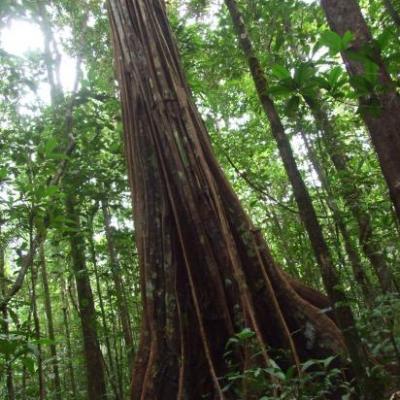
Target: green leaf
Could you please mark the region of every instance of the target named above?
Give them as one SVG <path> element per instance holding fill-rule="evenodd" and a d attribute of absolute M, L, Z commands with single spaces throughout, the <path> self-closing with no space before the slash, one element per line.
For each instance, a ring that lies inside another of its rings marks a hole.
<path fill-rule="evenodd" d="M 44 192 L 44 196 L 49 197 L 53 195 L 59 191 L 59 187 L 55 185 L 49 185 Z"/>
<path fill-rule="evenodd" d="M 337 356 L 331 356 L 323 360 L 323 364 L 326 369 L 336 357 Z"/>
<path fill-rule="evenodd" d="M 315 77 L 314 80 L 317 83 L 318 87 L 328 90 L 332 89 L 331 88 L 331 85 L 329 81 L 330 80 L 323 77 Z"/>
<path fill-rule="evenodd" d="M 53 137 L 49 139 L 48 139 L 45 144 L 44 147 L 44 151 L 45 155 L 50 155 L 56 147 L 58 145 L 58 141 Z"/>
<path fill-rule="evenodd" d="M 368 94 L 372 89 L 372 88 L 369 81 L 364 78 L 366 77 L 362 76 L 354 76 L 350 77 L 350 82 L 353 87 L 356 91 L 358 96 L 362 96 Z"/>
<path fill-rule="evenodd" d="M 387 48 L 391 38 L 393 37 L 393 34 L 390 28 L 386 28 L 378 37 L 376 41 L 380 49 L 383 50 Z"/>
<path fill-rule="evenodd" d="M 33 359 L 29 357 L 25 357 L 21 359 L 22 363 L 27 369 L 32 375 L 35 371 L 35 363 Z"/>
<path fill-rule="evenodd" d="M 272 74 L 279 79 L 291 79 L 291 75 L 290 73 L 284 66 L 280 65 L 274 65 L 271 70 Z"/>
<path fill-rule="evenodd" d="M 18 346 L 18 342 L 14 340 L 6 339 L 1 339 L 0 342 L 0 353 L 7 355 L 9 355 L 13 354 L 16 350 Z"/>
<path fill-rule="evenodd" d="M 268 89 L 268 93 L 273 96 L 286 96 L 291 95 L 294 91 L 293 89 L 288 87 L 284 85 L 274 85 L 276 86 L 272 86 Z"/>
<path fill-rule="evenodd" d="M 330 50 L 331 54 L 336 54 L 343 51 L 347 50 L 352 41 L 354 37 L 353 33 L 349 31 L 346 31 L 342 38 L 337 32 L 330 31 L 326 31 L 321 34 L 319 44 L 327 46 Z"/>
<path fill-rule="evenodd" d="M 330 31 L 326 31 L 321 34 L 320 41 L 321 44 L 327 46 L 333 54 L 339 53 L 341 51 L 342 47 L 342 38 L 336 32 Z"/>
<path fill-rule="evenodd" d="M 0 167 L 0 182 L 4 180 L 7 176 L 8 175 L 8 171 L 6 167 L 2 167 L 1 169 Z"/>
<path fill-rule="evenodd" d="M 353 40 L 354 39 L 354 35 L 352 32 L 348 31 L 347 30 L 341 39 L 341 51 L 346 50 L 349 46 Z"/>
<path fill-rule="evenodd" d="M 283 370 L 272 368 L 266 368 L 265 370 L 268 374 L 277 378 L 281 380 L 285 380 L 285 374 L 281 371 Z"/>
<path fill-rule="evenodd" d="M 296 96 L 291 97 L 286 106 L 286 111 L 289 116 L 293 117 L 296 113 L 298 110 L 300 103 L 300 98 L 298 95 L 294 95 Z"/>
<path fill-rule="evenodd" d="M 245 328 L 240 332 L 235 335 L 239 340 L 245 340 L 251 338 L 255 336 L 255 334 L 251 329 L 247 328 Z"/>
<path fill-rule="evenodd" d="M 379 66 L 373 62 L 369 60 L 368 61 L 364 63 L 364 73 L 365 79 L 372 83 L 372 84 L 376 84 L 378 83 L 379 71 Z"/>
<path fill-rule="evenodd" d="M 297 82 L 299 86 L 304 86 L 304 85 L 309 83 L 310 81 L 314 76 L 314 70 L 310 65 L 306 64 L 302 64 L 296 69 L 294 78 L 296 82 Z"/>
<path fill-rule="evenodd" d="M 327 77 L 328 81 L 331 86 L 336 86 L 336 84 L 342 75 L 342 68 L 338 66 L 336 66 L 330 70 L 328 75 Z"/>
<path fill-rule="evenodd" d="M 302 371 L 305 371 L 309 368 L 319 363 L 317 362 L 319 361 L 312 359 L 311 359 L 307 361 L 302 364 L 302 368 L 301 366 Z"/>

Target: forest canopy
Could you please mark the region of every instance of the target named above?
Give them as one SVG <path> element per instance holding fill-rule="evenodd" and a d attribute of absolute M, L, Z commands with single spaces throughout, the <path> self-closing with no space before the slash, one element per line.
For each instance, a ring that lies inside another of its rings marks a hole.
<path fill-rule="evenodd" d="M 0 10 L 0 399 L 70 400 L 325 399 L 396 399 L 400 392 L 400 0 L 79 0 L 2 0 Z"/>

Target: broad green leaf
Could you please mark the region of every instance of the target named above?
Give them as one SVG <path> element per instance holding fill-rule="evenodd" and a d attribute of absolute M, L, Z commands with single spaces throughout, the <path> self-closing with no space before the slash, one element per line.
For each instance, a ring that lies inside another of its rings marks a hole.
<path fill-rule="evenodd" d="M 291 94 L 295 91 L 293 89 L 283 85 L 274 85 L 276 86 L 272 86 L 268 89 L 268 93 L 273 96 L 286 96 Z"/>
<path fill-rule="evenodd" d="M 35 371 L 35 363 L 33 359 L 29 357 L 25 357 L 21 359 L 22 363 L 27 369 L 32 375 Z"/>
<path fill-rule="evenodd" d="M 44 146 L 44 152 L 47 156 L 51 154 L 58 144 L 58 141 L 53 137 L 51 137 L 51 138 L 47 140 Z"/>
<path fill-rule="evenodd" d="M 348 31 L 347 30 L 341 39 L 341 51 L 346 50 L 349 46 L 353 40 L 354 39 L 354 35 L 352 32 Z"/>
<path fill-rule="evenodd" d="M 330 49 L 331 53 L 336 54 L 340 52 L 342 48 L 342 38 L 336 32 L 330 31 L 326 31 L 321 34 L 320 41 L 321 44 L 326 46 Z"/>
<path fill-rule="evenodd" d="M 274 65 L 271 70 L 272 74 L 276 77 L 280 79 L 289 79 L 291 78 L 291 74 L 290 73 L 284 66 L 280 65 Z"/>

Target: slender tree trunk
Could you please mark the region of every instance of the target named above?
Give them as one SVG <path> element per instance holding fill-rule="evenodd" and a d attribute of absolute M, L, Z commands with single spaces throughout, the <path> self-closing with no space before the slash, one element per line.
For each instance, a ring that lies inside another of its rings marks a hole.
<path fill-rule="evenodd" d="M 40 264 L 41 268 L 42 280 L 44 293 L 45 309 L 47 321 L 48 329 L 48 336 L 51 341 L 50 348 L 50 352 L 52 359 L 52 363 L 54 379 L 54 390 L 55 388 L 54 398 L 57 400 L 61 400 L 62 391 L 61 390 L 61 384 L 59 372 L 58 359 L 56 345 L 56 341 L 54 329 L 53 316 L 48 278 L 46 262 L 44 245 L 42 242 L 39 249 Z"/>
<path fill-rule="evenodd" d="M 391 17 L 393 21 L 397 26 L 399 29 L 400 27 L 400 15 L 399 13 L 394 6 L 392 0 L 383 0 L 383 2 L 385 6 L 387 12 Z"/>
<path fill-rule="evenodd" d="M 316 258 L 318 262 L 326 291 L 334 309 L 339 325 L 342 330 L 352 362 L 354 372 L 358 379 L 360 387 L 366 382 L 367 378 L 365 368 L 369 363 L 363 349 L 362 343 L 356 328 L 354 318 L 344 292 L 341 288 L 339 277 L 331 258 L 330 252 L 325 240 L 309 194 L 296 163 L 289 140 L 285 133 L 283 125 L 273 102 L 269 96 L 266 76 L 255 53 L 241 14 L 235 0 L 224 0 L 227 6 L 242 49 L 248 62 L 258 95 L 266 115 L 270 123 L 272 133 L 277 143 L 280 154 L 293 189 L 294 195 L 299 209 L 300 215 L 308 233 Z"/>
<path fill-rule="evenodd" d="M 32 377 L 28 373 L 27 367 L 24 364 L 22 371 L 22 386 L 21 390 L 22 398 L 28 398 L 27 394 L 27 390 L 29 379 Z M 28 295 L 26 300 L 29 304 L 30 302 L 29 312 L 27 320 L 27 328 L 28 332 L 31 332 L 31 324 L 33 312 L 33 305 L 31 299 L 31 289 L 28 284 Z"/>
<path fill-rule="evenodd" d="M 69 376 L 72 394 L 71 398 L 75 400 L 77 397 L 77 389 L 75 375 L 73 365 L 72 363 L 73 357 L 71 342 L 71 335 L 69 319 L 69 314 L 68 305 L 64 277 L 61 277 L 61 291 L 62 303 L 63 319 L 63 323 L 65 330 L 65 334 L 67 353 L 67 365 Z"/>
<path fill-rule="evenodd" d="M 96 252 L 93 237 L 93 216 L 90 217 L 89 238 L 88 236 L 89 244 L 89 248 L 95 277 L 96 285 L 97 296 L 99 300 L 100 311 L 104 334 L 104 339 L 107 355 L 108 367 L 107 371 L 109 376 L 109 382 L 112 389 L 117 400 L 122 398 L 122 393 L 117 389 L 117 385 L 115 384 L 116 372 L 116 367 L 114 363 L 113 356 L 112 348 L 110 342 L 111 337 L 107 321 L 107 318 L 104 305 L 103 294 L 102 292 L 99 274 L 96 256 Z"/>
<path fill-rule="evenodd" d="M 5 356 L 5 367 L 6 385 L 7 389 L 6 400 L 15 400 L 15 395 L 14 380 L 13 371 L 10 358 L 7 353 Z M 8 312 L 7 307 L 6 306 L 2 310 L 2 316 L 3 320 L 2 325 L 2 333 L 7 339 L 9 336 Z"/>
<path fill-rule="evenodd" d="M 331 29 L 340 35 L 344 35 L 348 30 L 354 34 L 354 39 L 351 44 L 351 48 L 342 53 L 346 68 L 351 77 L 360 77 L 365 76 L 365 69 L 363 63 L 356 60 L 356 56 L 369 49 L 369 56 L 379 68 L 378 77 L 381 88 L 371 90 L 368 94 L 359 97 L 360 108 L 362 117 L 370 133 L 371 139 L 379 159 L 381 168 L 389 188 L 390 195 L 396 210 L 397 218 L 400 219 L 400 129 L 400 98 L 396 91 L 395 85 L 386 69 L 379 50 L 374 42 L 357 1 L 353 0 L 321 0 L 321 4 L 324 10 Z"/>
<path fill-rule="evenodd" d="M 328 178 L 318 158 L 312 145 L 304 133 L 302 131 L 302 136 L 307 150 L 308 156 L 327 195 L 327 199 L 328 205 L 332 212 L 334 220 L 338 227 L 342 236 L 345 248 L 352 268 L 354 279 L 358 284 L 362 292 L 366 304 L 372 306 L 371 302 L 373 297 L 372 295 L 370 283 L 364 271 L 364 266 L 363 266 L 358 252 L 350 234 L 347 229 L 345 221 L 343 219 L 341 212 L 329 183 Z"/>
<path fill-rule="evenodd" d="M 111 318 L 111 326 L 112 324 L 111 333 L 111 338 L 114 357 L 114 364 L 115 366 L 114 375 L 116 382 L 114 382 L 120 393 L 124 393 L 123 386 L 123 379 L 122 364 L 121 359 L 119 355 L 118 348 L 118 341 L 120 341 L 119 336 L 118 328 L 119 328 L 118 320 L 115 313 L 112 313 Z M 107 286 L 106 291 L 108 298 L 108 303 L 111 304 L 113 303 L 112 294 L 114 292 L 111 288 L 110 282 L 108 281 L 106 282 Z M 126 348 L 126 356 L 129 354 Z"/>
<path fill-rule="evenodd" d="M 64 190 L 66 199 L 66 214 L 68 218 L 70 227 L 69 237 L 71 252 L 72 269 L 74 273 L 78 298 L 78 305 L 83 334 L 84 353 L 86 362 L 88 395 L 90 399 L 101 399 L 106 398 L 106 386 L 105 382 L 103 360 L 97 335 L 95 306 L 85 259 L 84 237 L 81 232 L 79 212 L 76 202 L 75 185 L 74 176 L 65 176 Z M 48 15 L 43 3 L 39 2 L 38 7 L 44 39 L 45 56 L 48 80 L 50 85 L 52 105 L 55 110 L 59 110 L 63 105 L 62 121 L 58 112 L 53 115 L 54 122 L 62 125 L 62 134 L 56 139 L 66 142 L 70 141 L 69 136 L 73 136 L 73 104 L 70 100 L 66 105 L 65 98 L 59 77 L 59 71 L 60 65 L 59 58 L 54 59 L 51 50 L 51 44 L 54 48 L 55 43 Z M 74 92 L 78 90 L 79 79 L 81 75 L 80 58 L 78 57 L 76 68 L 76 80 L 74 86 Z"/>
<path fill-rule="evenodd" d="M 85 259 L 84 238 L 81 231 L 80 220 L 76 202 L 72 194 L 68 194 L 66 205 L 66 214 L 69 221 L 70 229 L 69 238 L 70 242 L 72 267 L 75 277 L 78 299 L 79 314 L 82 328 L 83 336 L 84 353 L 86 364 L 87 372 L 88 398 L 98 400 L 106 398 L 106 387 L 104 374 L 103 361 L 97 334 L 95 306 Z"/>
<path fill-rule="evenodd" d="M 3 246 L 2 229 L 2 216 L 0 213 L 0 295 L 5 296 L 7 292 L 6 278 L 5 269 L 5 251 Z M 7 395 L 6 400 L 15 400 L 15 393 L 13 372 L 10 358 L 8 354 L 5 354 L 5 373 L 6 379 Z M 2 310 L 2 316 L 3 320 L 1 324 L 2 332 L 6 339 L 7 339 L 9 335 L 9 331 L 8 314 L 7 305 Z"/>
<path fill-rule="evenodd" d="M 131 365 L 133 350 L 133 343 L 131 326 L 129 312 L 125 296 L 124 284 L 122 280 L 120 268 L 114 242 L 113 229 L 111 225 L 111 216 L 109 210 L 108 200 L 104 198 L 101 203 L 104 221 L 104 224 L 107 242 L 108 253 L 112 276 L 116 292 L 117 304 L 119 316 L 121 320 L 123 330 L 123 334 L 128 353 L 128 357 L 129 365 Z"/>
<path fill-rule="evenodd" d="M 41 332 L 40 321 L 38 312 L 38 308 L 36 292 L 36 284 L 37 270 L 35 267 L 35 262 L 31 266 L 31 298 L 33 310 L 33 318 L 35 338 L 37 341 L 37 357 L 38 367 L 37 371 L 39 392 L 39 400 L 45 400 L 46 396 L 46 391 L 44 374 L 43 361 L 43 357 L 42 346 L 40 342 L 41 338 Z"/>
<path fill-rule="evenodd" d="M 250 222 L 213 156 L 207 131 L 191 98 L 181 67 L 176 47 L 168 23 L 164 5 L 160 0 L 110 0 L 109 5 L 116 61 L 119 69 L 128 172 L 133 195 L 137 246 L 140 260 L 142 297 L 144 308 L 140 341 L 133 372 L 132 399 L 197 399 L 206 395 L 215 399 L 238 398 L 229 391 L 223 392 L 223 377 L 227 371 L 224 355 L 226 342 L 232 335 L 247 326 L 255 332 L 261 355 L 260 365 L 269 364 L 268 349 L 289 349 L 289 362 L 341 353 L 346 349 L 340 332 L 331 319 L 317 310 L 327 305 L 325 297 L 284 275 L 275 263 L 260 233 Z M 241 370 L 247 362 L 241 353 L 234 356 Z M 312 326 L 312 342 L 305 327 Z"/>
<path fill-rule="evenodd" d="M 341 184 L 341 194 L 347 206 L 352 213 L 358 225 L 359 241 L 364 253 L 369 260 L 374 269 L 383 292 L 392 292 L 395 286 L 394 278 L 386 261 L 381 248 L 377 240 L 372 220 L 370 214 L 363 209 L 362 204 L 363 192 L 355 183 L 357 179 L 351 172 L 348 166 L 348 161 L 345 150 L 343 150 L 341 139 L 336 132 L 324 108 L 321 104 L 320 99 L 312 99 L 305 95 L 305 100 L 313 114 L 318 127 L 321 131 L 325 147 L 336 170 Z"/>
<path fill-rule="evenodd" d="M 281 245 L 283 249 L 284 258 L 288 269 L 290 273 L 297 277 L 299 276 L 297 268 L 295 268 L 295 262 L 292 257 L 290 249 L 288 245 L 287 240 L 284 239 L 283 230 L 280 220 L 276 212 L 272 206 L 269 210 L 267 205 L 265 205 L 266 209 L 267 218 L 272 220 L 272 225 L 276 230 L 279 237 L 281 241 Z"/>
<path fill-rule="evenodd" d="M 382 249 L 377 240 L 372 219 L 369 213 L 364 211 L 362 206 L 363 196 L 362 188 L 356 185 L 357 180 L 348 165 L 348 158 L 344 149 L 340 136 L 337 132 L 327 112 L 328 107 L 324 102 L 318 90 L 312 98 L 304 92 L 303 97 L 310 110 L 321 133 L 324 146 L 335 168 L 338 173 L 338 177 L 341 184 L 341 196 L 354 217 L 358 225 L 359 241 L 361 247 L 365 255 L 369 260 L 375 271 L 382 289 L 384 293 L 394 290 L 394 279 L 389 267 L 384 257 Z M 285 32 L 289 35 L 293 34 L 289 15 L 285 20 Z M 289 47 L 292 53 L 302 60 L 296 46 L 292 43 Z"/>

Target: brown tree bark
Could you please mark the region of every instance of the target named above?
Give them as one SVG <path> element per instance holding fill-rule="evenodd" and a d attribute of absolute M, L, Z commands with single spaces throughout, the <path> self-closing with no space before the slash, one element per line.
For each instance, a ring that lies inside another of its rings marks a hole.
<path fill-rule="evenodd" d="M 326 173 L 320 162 L 312 144 L 309 141 L 306 135 L 302 131 L 302 137 L 306 147 L 308 156 L 319 179 L 328 196 L 327 200 L 328 206 L 331 210 L 333 218 L 339 229 L 343 239 L 344 244 L 352 269 L 354 279 L 360 287 L 366 304 L 371 307 L 373 298 L 371 285 L 366 274 L 365 273 L 363 265 L 350 233 L 347 228 L 331 187 Z"/>
<path fill-rule="evenodd" d="M 51 363 L 53 368 L 54 390 L 53 394 L 56 400 L 61 400 L 61 395 L 62 395 L 58 361 L 56 342 L 53 319 L 53 314 L 51 302 L 50 291 L 49 286 L 45 253 L 44 245 L 45 244 L 41 243 L 39 249 L 39 254 L 43 287 L 45 308 L 47 323 L 48 332 L 48 336 L 51 341 L 50 346 L 50 352 L 52 359 Z"/>
<path fill-rule="evenodd" d="M 306 102 L 314 116 L 317 126 L 322 132 L 322 138 L 327 152 L 337 172 L 341 185 L 341 194 L 348 208 L 354 217 L 358 226 L 359 242 L 365 255 L 369 260 L 377 276 L 383 292 L 385 293 L 393 291 L 395 287 L 395 282 L 394 278 L 382 252 L 382 249 L 377 240 L 371 215 L 363 209 L 362 205 L 363 191 L 355 183 L 357 180 L 348 166 L 348 158 L 342 144 L 341 139 L 335 130 L 329 117 L 320 99 L 312 99 L 308 96 L 304 96 Z"/>
<path fill-rule="evenodd" d="M 345 346 L 340 332 L 332 320 L 320 311 L 326 304 L 324 297 L 287 277 L 276 265 L 259 231 L 252 225 L 213 156 L 206 129 L 192 100 L 181 67 L 176 47 L 168 23 L 164 5 L 160 0 L 111 0 L 109 4 L 115 54 L 121 87 L 126 156 L 133 197 L 137 246 L 140 259 L 142 295 L 144 308 L 140 342 L 133 373 L 132 399 L 199 399 L 204 395 L 217 399 L 233 399 L 232 393 L 222 391 L 223 383 L 220 378 L 228 371 L 223 355 L 228 338 L 247 326 L 254 331 L 262 353 L 260 364 L 268 363 L 268 350 L 284 348 L 290 351 L 290 363 L 309 358 L 343 353 Z M 240 369 L 246 367 L 246 357 L 242 353 L 235 355 Z M 312 336 L 308 334 L 307 326 L 312 328 Z"/>
<path fill-rule="evenodd" d="M 93 220 L 95 212 L 90 214 L 89 219 L 88 245 L 95 278 L 97 295 L 99 302 L 100 312 L 104 336 L 104 340 L 106 351 L 106 357 L 108 364 L 106 368 L 106 372 L 116 400 L 119 400 L 123 398 L 122 392 L 115 383 L 117 372 L 114 363 L 112 350 L 110 342 L 111 337 L 107 321 L 107 318 L 105 310 L 104 303 L 99 274 L 94 241 Z M 97 206 L 95 210 L 97 211 Z"/>
<path fill-rule="evenodd" d="M 380 90 L 372 89 L 368 94 L 359 97 L 360 108 L 362 117 L 370 133 L 371 139 L 379 159 L 382 171 L 388 185 L 390 196 L 395 207 L 398 219 L 400 219 L 400 132 L 400 97 L 381 57 L 379 49 L 374 42 L 357 1 L 353 0 L 321 0 L 321 4 L 324 10 L 331 29 L 342 36 L 348 31 L 353 32 L 354 38 L 351 44 L 351 48 L 341 54 L 350 77 L 364 76 L 365 71 L 363 64 L 356 57 L 368 51 L 368 56 L 379 67 L 379 82 L 381 86 Z M 371 113 L 371 108 L 378 109 Z"/>
<path fill-rule="evenodd" d="M 102 211 L 103 213 L 104 225 L 106 236 L 109 261 L 112 276 L 116 292 L 118 313 L 121 320 L 123 334 L 128 354 L 129 365 L 131 365 L 133 350 L 133 339 L 129 312 L 125 296 L 124 284 L 122 278 L 114 242 L 114 237 L 113 228 L 111 224 L 111 215 L 109 210 L 109 206 L 107 198 L 104 198 L 101 202 Z"/>
<path fill-rule="evenodd" d="M 37 268 L 35 267 L 35 263 L 32 263 L 31 268 L 31 298 L 33 314 L 34 332 L 35 338 L 37 341 L 37 362 L 38 366 L 37 370 L 38 386 L 38 398 L 41 400 L 45 400 L 46 396 L 46 389 L 44 372 L 43 359 L 43 355 L 42 346 L 40 342 L 41 338 L 41 329 L 39 316 L 38 309 L 38 305 L 36 292 Z"/>
<path fill-rule="evenodd" d="M 72 194 L 67 194 L 66 213 L 69 223 L 69 236 L 71 255 L 71 265 L 75 278 L 78 297 L 78 306 L 83 335 L 83 343 L 87 374 L 87 382 L 88 398 L 98 400 L 106 398 L 106 388 L 103 364 L 103 359 L 98 339 L 96 323 L 96 314 L 93 296 L 85 258 L 84 237 L 81 231 L 80 220 L 75 198 Z"/>
<path fill-rule="evenodd" d="M 67 355 L 67 365 L 69 377 L 70 382 L 72 399 L 77 399 L 77 388 L 74 370 L 72 361 L 73 359 L 73 355 L 71 343 L 71 336 L 69 316 L 68 298 L 66 294 L 66 290 L 64 277 L 61 277 L 61 297 L 62 301 L 63 321 L 63 325 L 65 330 L 65 334 Z"/>

